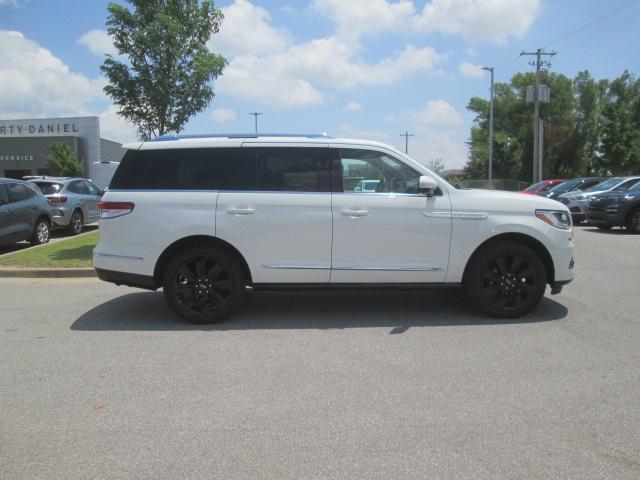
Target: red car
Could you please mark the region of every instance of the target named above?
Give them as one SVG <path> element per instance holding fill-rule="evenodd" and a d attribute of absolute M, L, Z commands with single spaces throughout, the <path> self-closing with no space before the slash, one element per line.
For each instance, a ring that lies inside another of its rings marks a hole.
<path fill-rule="evenodd" d="M 540 194 L 538 193 L 544 192 L 566 181 L 565 179 L 547 179 L 534 184 L 523 190 L 520 193 L 535 195 Z"/>

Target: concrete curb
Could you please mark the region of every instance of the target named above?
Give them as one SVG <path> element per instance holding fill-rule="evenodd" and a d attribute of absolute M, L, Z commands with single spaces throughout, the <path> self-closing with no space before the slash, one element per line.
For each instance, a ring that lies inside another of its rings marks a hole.
<path fill-rule="evenodd" d="M 86 278 L 97 277 L 95 270 L 92 268 L 62 268 L 58 269 L 54 268 L 0 268 L 0 278 Z"/>

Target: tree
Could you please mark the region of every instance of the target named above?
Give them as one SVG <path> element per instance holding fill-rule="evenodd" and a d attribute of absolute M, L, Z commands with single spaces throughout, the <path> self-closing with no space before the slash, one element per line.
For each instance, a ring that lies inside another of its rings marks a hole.
<path fill-rule="evenodd" d="M 206 45 L 212 34 L 218 32 L 223 18 L 222 12 L 215 8 L 212 0 L 204 0 L 201 4 L 196 0 L 127 0 L 133 7 L 133 12 L 125 6 L 114 3 L 109 4 L 107 21 L 108 31 L 118 52 L 126 61 L 108 54 L 101 68 L 110 83 L 103 89 L 113 100 L 118 109 L 119 114 L 136 125 L 141 139 L 146 140 L 152 136 L 181 131 L 190 117 L 206 108 L 215 96 L 210 82 L 220 75 L 227 62 L 222 56 L 209 51 Z"/>
<path fill-rule="evenodd" d="M 84 170 L 83 164 L 76 159 L 75 155 L 71 149 L 67 144 L 60 142 L 52 142 L 50 146 L 52 153 L 46 157 L 50 166 L 58 175 L 68 177 L 76 177 L 81 176 Z"/>
<path fill-rule="evenodd" d="M 438 159 L 432 160 L 430 161 L 428 165 L 429 169 L 436 173 L 440 173 L 445 167 L 443 160 L 440 158 L 436 158 Z"/>

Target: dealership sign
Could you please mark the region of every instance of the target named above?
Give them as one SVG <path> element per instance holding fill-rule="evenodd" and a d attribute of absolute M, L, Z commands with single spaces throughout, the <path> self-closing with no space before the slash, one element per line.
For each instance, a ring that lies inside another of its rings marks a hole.
<path fill-rule="evenodd" d="M 10 154 L 12 155 L 6 154 L 0 154 L 0 162 L 5 162 L 14 161 L 18 162 L 23 161 L 34 161 L 34 155 L 18 155 Z"/>
<path fill-rule="evenodd" d="M 6 125 L 0 125 L 0 135 L 42 135 L 68 133 L 75 133 L 79 132 L 76 123 L 70 122 L 72 123 L 50 123 L 34 124 L 18 125 L 14 124 Z"/>

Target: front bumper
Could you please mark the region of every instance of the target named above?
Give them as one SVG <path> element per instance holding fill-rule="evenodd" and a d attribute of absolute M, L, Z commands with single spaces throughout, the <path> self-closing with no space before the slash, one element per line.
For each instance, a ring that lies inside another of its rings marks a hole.
<path fill-rule="evenodd" d="M 595 225 L 609 225 L 616 226 L 625 224 L 625 215 L 626 213 L 623 209 L 616 206 L 609 206 L 605 207 L 589 207 L 586 217 L 588 223 Z"/>

